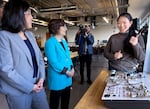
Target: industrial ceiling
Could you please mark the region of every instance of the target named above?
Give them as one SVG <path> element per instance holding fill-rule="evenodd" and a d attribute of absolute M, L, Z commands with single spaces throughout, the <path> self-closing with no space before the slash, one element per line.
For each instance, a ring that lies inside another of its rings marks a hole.
<path fill-rule="evenodd" d="M 62 18 L 66 20 L 67 21 L 71 22 L 75 25 L 79 24 L 80 23 L 92 23 L 95 25 L 99 24 L 100 23 L 104 23 L 106 22 L 102 19 L 105 17 L 108 21 L 107 23 L 113 23 L 118 15 L 123 12 L 127 12 L 127 9 L 129 5 L 128 2 L 128 0 L 27 0 L 31 5 L 33 8 L 33 9 L 38 13 L 34 14 L 34 17 L 41 20 L 48 21 L 49 19 L 58 18 Z"/>

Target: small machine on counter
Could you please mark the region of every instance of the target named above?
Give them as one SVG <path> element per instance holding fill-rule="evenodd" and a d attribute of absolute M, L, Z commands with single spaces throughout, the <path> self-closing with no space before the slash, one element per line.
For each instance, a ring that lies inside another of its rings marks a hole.
<path fill-rule="evenodd" d="M 106 86 L 101 99 L 104 101 L 105 105 L 111 109 L 150 109 L 150 82 L 147 78 L 143 73 L 132 72 L 132 73 L 121 72 L 113 70 L 110 72 L 109 78 L 108 78 Z"/>

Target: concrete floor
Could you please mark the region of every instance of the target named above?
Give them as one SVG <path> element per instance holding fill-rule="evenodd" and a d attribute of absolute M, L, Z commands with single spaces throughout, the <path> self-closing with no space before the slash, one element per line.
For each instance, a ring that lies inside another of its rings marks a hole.
<path fill-rule="evenodd" d="M 77 71 L 78 71 L 75 75 L 74 79 L 73 80 L 73 84 L 72 88 L 73 88 L 71 92 L 71 96 L 70 101 L 69 109 L 74 109 L 75 105 L 78 103 L 80 99 L 84 94 L 86 92 L 90 85 L 86 83 L 86 67 L 84 72 L 85 80 L 85 81 L 83 85 L 78 84 L 80 83 L 80 79 L 79 70 L 80 72 L 79 68 L 79 64 L 77 67 Z M 108 66 L 107 61 L 102 54 L 100 55 L 93 55 L 92 60 L 92 62 L 91 69 L 92 67 L 91 72 L 91 78 L 93 82 L 95 80 L 97 76 L 103 68 L 107 68 Z"/>

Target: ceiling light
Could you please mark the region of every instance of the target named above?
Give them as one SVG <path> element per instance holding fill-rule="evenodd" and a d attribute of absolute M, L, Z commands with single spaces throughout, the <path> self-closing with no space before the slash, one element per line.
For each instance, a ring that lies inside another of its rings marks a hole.
<path fill-rule="evenodd" d="M 36 19 L 32 19 L 32 23 L 35 24 L 44 26 L 48 26 L 48 22 L 42 20 Z"/>
<path fill-rule="evenodd" d="M 8 2 L 10 0 L 3 0 L 4 2 Z"/>
<path fill-rule="evenodd" d="M 108 19 L 105 17 L 103 17 L 103 20 L 107 23 L 109 23 Z"/>
<path fill-rule="evenodd" d="M 75 25 L 72 21 L 64 20 L 65 22 L 66 23 L 71 25 Z"/>
<path fill-rule="evenodd" d="M 116 9 L 116 13 L 118 17 L 119 15 L 119 9 L 118 2 L 119 1 L 115 0 L 115 3 L 117 8 Z"/>
<path fill-rule="evenodd" d="M 38 10 L 32 7 L 29 8 L 34 11 L 36 13 L 38 13 Z"/>

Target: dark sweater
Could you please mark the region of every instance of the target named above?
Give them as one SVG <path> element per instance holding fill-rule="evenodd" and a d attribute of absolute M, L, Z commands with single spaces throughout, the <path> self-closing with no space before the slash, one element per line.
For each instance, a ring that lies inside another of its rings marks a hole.
<path fill-rule="evenodd" d="M 131 54 L 124 51 L 124 41 L 127 36 L 127 33 L 117 33 L 119 34 L 115 34 L 111 36 L 104 51 L 104 55 L 109 61 L 109 66 L 117 70 L 122 71 L 126 71 L 124 72 L 131 71 L 135 68 L 138 63 L 144 61 L 145 55 L 145 46 L 144 42 L 143 37 L 139 36 L 139 40 L 137 45 L 136 46 L 132 46 L 134 55 L 131 55 Z M 123 58 L 116 60 L 115 61 L 114 55 L 116 51 L 117 53 L 120 49 L 123 54 Z"/>

